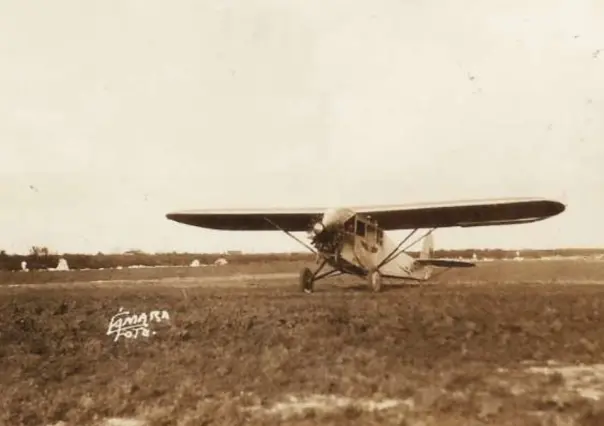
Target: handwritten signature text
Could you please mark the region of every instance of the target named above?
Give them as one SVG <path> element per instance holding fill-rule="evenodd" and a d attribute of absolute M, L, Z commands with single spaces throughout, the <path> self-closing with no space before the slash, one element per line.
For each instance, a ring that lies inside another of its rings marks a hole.
<path fill-rule="evenodd" d="M 165 320 L 171 320 L 168 312 L 164 310 L 153 310 L 148 314 L 144 312 L 139 314 L 129 312 L 120 307 L 119 312 L 111 318 L 106 335 L 114 335 L 114 341 L 118 341 L 121 336 L 130 339 L 137 339 L 139 336 L 148 337 L 156 333 L 150 329 L 150 323 L 154 322 L 159 323 Z"/>

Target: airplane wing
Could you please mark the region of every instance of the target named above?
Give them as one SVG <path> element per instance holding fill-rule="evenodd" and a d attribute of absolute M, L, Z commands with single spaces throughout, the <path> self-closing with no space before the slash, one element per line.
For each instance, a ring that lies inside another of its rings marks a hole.
<path fill-rule="evenodd" d="M 508 198 L 504 199 L 493 199 L 436 203 L 428 203 L 356 210 L 359 213 L 365 214 L 376 220 L 381 228 L 386 230 L 426 228 L 463 227 L 488 226 L 528 223 L 546 219 L 561 213 L 566 209 L 565 205 L 556 201 L 538 198 Z"/>
<path fill-rule="evenodd" d="M 526 223 L 542 220 L 565 211 L 565 205 L 559 202 L 540 198 L 499 199 L 437 203 L 411 204 L 403 205 L 350 208 L 354 212 L 369 216 L 377 221 L 379 226 L 384 230 L 429 228 L 487 226 Z M 170 213 L 166 215 L 168 219 L 193 226 L 224 230 L 251 230 L 260 231 L 277 230 L 274 223 L 283 230 L 291 232 L 303 232 L 309 229 L 313 222 L 321 218 L 326 208 L 310 208 L 309 209 L 231 210 L 193 210 Z"/>
<path fill-rule="evenodd" d="M 308 231 L 314 222 L 320 219 L 326 209 L 275 209 L 259 210 L 251 209 L 221 210 L 193 210 L 170 213 L 166 215 L 168 219 L 185 224 L 194 226 L 220 230 L 271 231 L 278 230 L 274 224 L 289 232 L 299 232 Z"/>

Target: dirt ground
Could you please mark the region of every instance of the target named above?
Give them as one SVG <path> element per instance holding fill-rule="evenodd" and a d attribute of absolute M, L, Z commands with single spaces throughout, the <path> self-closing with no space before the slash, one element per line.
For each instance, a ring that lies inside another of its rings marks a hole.
<path fill-rule="evenodd" d="M 269 280 L 270 265 L 238 267 L 119 271 L 88 271 L 52 273 L 17 273 L 1 276 L 0 303 L 0 425 L 102 424 L 141 425 L 272 425 L 478 425 L 604 425 L 604 353 L 604 263 L 592 262 L 496 262 L 440 276 L 433 284 L 422 286 L 389 286 L 380 294 L 369 293 L 362 280 L 347 277 L 318 282 L 316 294 L 299 294 L 295 274 L 299 264 L 274 267 L 279 274 Z M 107 333 L 109 321 L 121 308 L 135 314 L 165 311 L 170 316 L 150 323 L 151 335 L 117 339 Z"/>

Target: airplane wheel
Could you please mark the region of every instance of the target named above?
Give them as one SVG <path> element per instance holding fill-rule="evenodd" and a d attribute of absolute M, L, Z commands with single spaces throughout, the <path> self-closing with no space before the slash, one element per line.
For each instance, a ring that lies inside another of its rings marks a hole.
<path fill-rule="evenodd" d="M 376 293 L 381 291 L 382 285 L 382 277 L 379 271 L 376 270 L 369 272 L 368 277 L 369 284 L 370 286 L 372 291 Z"/>
<path fill-rule="evenodd" d="M 312 293 L 313 291 L 313 275 L 312 271 L 308 268 L 303 268 L 300 273 L 299 279 L 300 289 L 302 291 L 306 293 Z"/>

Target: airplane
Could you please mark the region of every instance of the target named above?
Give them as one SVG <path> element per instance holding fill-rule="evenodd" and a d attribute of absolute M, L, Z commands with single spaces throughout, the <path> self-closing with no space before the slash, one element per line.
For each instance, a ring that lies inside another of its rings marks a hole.
<path fill-rule="evenodd" d="M 541 198 L 530 198 L 526 197 L 382 206 L 358 207 L 275 209 L 199 210 L 178 211 L 166 214 L 167 219 L 183 224 L 217 230 L 246 231 L 262 231 L 279 230 L 296 240 L 316 255 L 316 262 L 320 265 L 313 271 L 307 266 L 300 271 L 299 286 L 301 291 L 311 294 L 314 290 L 314 283 L 327 277 L 348 274 L 364 278 L 373 292 L 381 292 L 383 278 L 407 280 L 418 283 L 424 282 L 433 277 L 434 267 L 448 269 L 453 268 L 474 267 L 476 263 L 433 257 L 433 231 L 439 228 L 493 226 L 530 223 L 540 221 L 562 213 L 566 209 L 565 205 L 557 201 Z M 385 230 L 411 230 L 407 236 L 397 244 L 387 236 Z M 417 259 L 405 252 L 423 239 L 423 247 Z M 400 249 L 419 229 L 429 229 L 412 243 Z M 295 236 L 292 232 L 306 232 L 310 242 L 310 246 Z M 322 271 L 326 266 L 331 268 L 327 271 Z"/>

